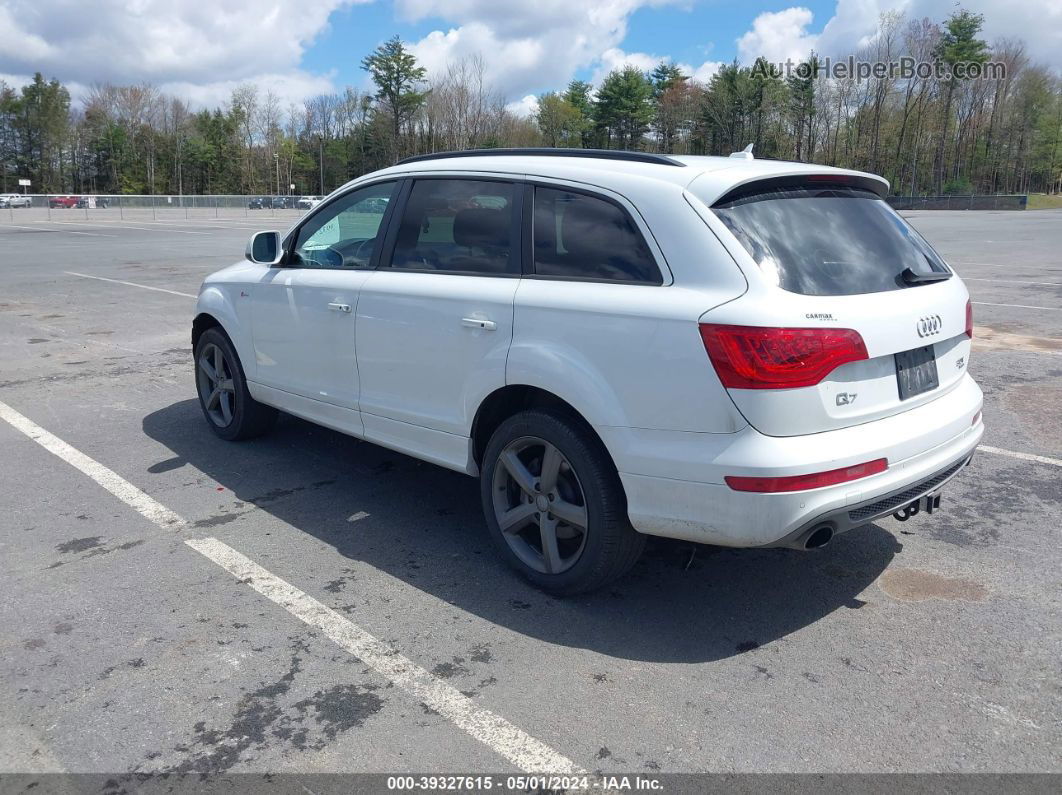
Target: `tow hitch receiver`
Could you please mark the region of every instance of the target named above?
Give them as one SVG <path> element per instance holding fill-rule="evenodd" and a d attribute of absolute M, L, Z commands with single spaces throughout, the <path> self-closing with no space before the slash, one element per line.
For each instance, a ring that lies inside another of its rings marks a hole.
<path fill-rule="evenodd" d="M 941 497 L 940 493 L 934 494 L 927 494 L 896 511 L 893 515 L 896 519 L 902 522 L 907 520 L 923 511 L 928 514 L 931 514 L 940 507 Z"/>

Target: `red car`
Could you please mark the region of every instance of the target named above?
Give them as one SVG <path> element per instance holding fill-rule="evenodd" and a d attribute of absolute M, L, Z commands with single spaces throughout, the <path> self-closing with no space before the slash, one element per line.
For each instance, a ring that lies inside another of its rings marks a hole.
<path fill-rule="evenodd" d="M 49 208 L 72 208 L 76 207 L 80 199 L 80 196 L 56 196 L 49 198 Z"/>

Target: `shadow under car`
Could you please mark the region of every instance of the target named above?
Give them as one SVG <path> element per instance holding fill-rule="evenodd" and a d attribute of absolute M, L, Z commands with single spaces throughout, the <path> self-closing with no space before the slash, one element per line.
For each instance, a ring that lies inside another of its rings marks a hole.
<path fill-rule="evenodd" d="M 361 561 L 491 623 L 551 643 L 587 649 L 618 658 L 662 662 L 706 662 L 746 652 L 804 628 L 836 610 L 861 607 L 857 595 L 875 581 L 902 547 L 892 535 L 874 524 L 840 535 L 827 548 L 806 553 L 785 549 L 728 549 L 650 537 L 643 557 L 627 576 L 596 593 L 563 599 L 551 597 L 527 584 L 496 555 L 482 518 L 477 480 L 282 414 L 273 432 L 252 442 L 232 443 L 220 440 L 209 430 L 196 400 L 184 400 L 158 410 L 142 420 L 145 434 L 170 449 L 174 455 L 149 467 L 149 472 L 164 472 L 188 463 L 226 487 L 239 499 L 328 544 L 346 559 Z M 314 583 L 315 571 L 307 571 L 298 585 L 319 595 L 326 582 Z M 369 515 L 353 524 L 346 518 L 359 511 Z"/>

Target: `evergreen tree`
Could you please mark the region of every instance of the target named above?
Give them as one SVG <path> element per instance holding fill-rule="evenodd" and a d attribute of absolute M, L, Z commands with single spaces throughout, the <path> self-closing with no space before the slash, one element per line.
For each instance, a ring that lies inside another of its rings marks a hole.
<path fill-rule="evenodd" d="M 535 119 L 547 145 L 553 147 L 581 147 L 581 137 L 584 125 L 582 114 L 565 99 L 554 92 L 549 92 L 540 96 L 538 100 L 538 109 L 535 115 Z"/>
<path fill-rule="evenodd" d="M 977 37 L 983 25 L 983 16 L 961 9 L 949 16 L 944 25 L 944 29 L 934 53 L 938 61 L 946 67 L 949 78 L 946 82 L 945 99 L 941 117 L 942 121 L 935 162 L 936 188 L 938 193 L 942 191 L 945 174 L 945 153 L 948 140 L 954 94 L 959 80 L 967 79 L 955 68 L 959 64 L 983 63 L 988 60 L 989 51 L 986 43 Z"/>
<path fill-rule="evenodd" d="M 644 73 L 635 67 L 627 66 L 620 70 L 614 70 L 605 78 L 600 89 L 593 109 L 595 122 L 604 135 L 604 139 L 608 148 L 631 149 L 641 148 L 643 138 L 653 119 L 653 86 Z"/>
<path fill-rule="evenodd" d="M 363 59 L 362 68 L 368 72 L 377 88 L 376 98 L 391 118 L 394 159 L 399 159 L 402 150 L 401 141 L 402 129 L 426 101 L 426 92 L 421 90 L 427 71 L 417 64 L 415 56 L 406 50 L 397 34 Z"/>
<path fill-rule="evenodd" d="M 584 81 L 572 80 L 568 85 L 562 97 L 569 105 L 575 109 L 578 115 L 577 121 L 579 125 L 581 148 L 590 148 L 593 144 L 593 114 L 592 85 Z"/>

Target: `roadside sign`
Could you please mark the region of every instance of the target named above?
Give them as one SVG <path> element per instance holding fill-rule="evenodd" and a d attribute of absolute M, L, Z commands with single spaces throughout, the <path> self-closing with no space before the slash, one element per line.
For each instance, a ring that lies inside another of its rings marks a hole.
<path fill-rule="evenodd" d="M 31 185 L 31 180 L 27 179 L 19 179 L 18 181 L 18 185 L 27 187 Z"/>

